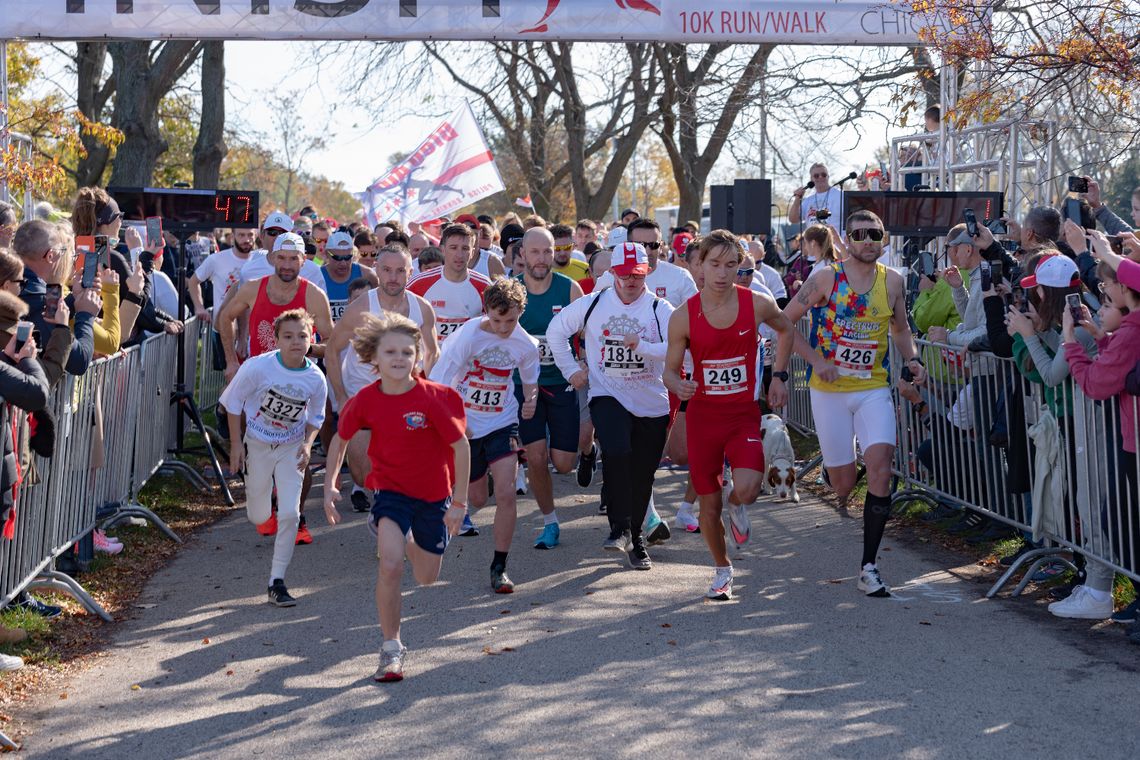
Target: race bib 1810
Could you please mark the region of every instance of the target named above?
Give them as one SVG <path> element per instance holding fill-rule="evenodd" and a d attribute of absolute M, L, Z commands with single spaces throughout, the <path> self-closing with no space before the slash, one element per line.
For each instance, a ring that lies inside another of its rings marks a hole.
<path fill-rule="evenodd" d="M 634 350 L 624 345 L 624 336 L 604 337 L 602 346 L 603 354 L 603 371 L 605 375 L 613 377 L 631 377 L 639 375 L 645 372 L 646 368 L 643 357 Z"/>

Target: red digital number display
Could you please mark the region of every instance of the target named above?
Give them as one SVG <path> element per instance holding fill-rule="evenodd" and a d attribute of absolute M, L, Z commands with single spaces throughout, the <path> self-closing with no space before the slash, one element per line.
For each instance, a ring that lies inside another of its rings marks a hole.
<path fill-rule="evenodd" d="M 230 196 L 219 196 L 215 196 L 215 211 L 223 213 L 222 219 L 227 223 L 231 221 L 232 197 Z"/>
<path fill-rule="evenodd" d="M 231 196 L 227 195 L 216 195 L 215 200 L 215 211 L 222 214 L 220 221 L 227 223 L 245 224 L 250 222 L 251 212 L 253 202 L 251 197 L 246 195 Z"/>

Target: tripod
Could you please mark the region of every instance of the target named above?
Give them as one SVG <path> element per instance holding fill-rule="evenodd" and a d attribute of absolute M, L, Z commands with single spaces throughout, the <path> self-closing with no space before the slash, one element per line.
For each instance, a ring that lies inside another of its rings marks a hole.
<path fill-rule="evenodd" d="M 178 405 L 182 413 L 176 416 L 176 446 L 171 453 L 178 454 L 191 452 L 207 454 L 222 491 L 225 502 L 228 506 L 233 506 L 235 502 L 227 483 L 209 434 L 194 396 L 192 382 L 188 390 L 186 379 L 186 346 L 187 334 L 185 329 L 177 335 L 178 348 L 176 362 L 176 380 L 170 403 Z M 189 265 L 186 246 L 187 241 L 197 230 L 177 226 L 170 230 L 179 240 L 179 260 L 177 268 L 178 318 L 185 314 L 187 269 Z M 208 486 L 197 471 L 184 462 L 173 460 L 165 462 L 166 466 L 184 475 L 203 490 L 208 490 Z M 185 418 L 189 418 L 202 437 L 203 447 L 188 448 L 185 444 Z M 232 441 L 231 445 L 241 445 Z"/>

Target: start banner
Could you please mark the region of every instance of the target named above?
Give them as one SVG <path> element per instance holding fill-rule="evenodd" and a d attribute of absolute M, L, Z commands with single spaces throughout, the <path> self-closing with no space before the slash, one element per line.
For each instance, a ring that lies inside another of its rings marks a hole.
<path fill-rule="evenodd" d="M 491 153 L 469 104 L 465 102 L 428 136 L 410 156 L 376 180 L 362 193 L 356 195 L 362 204 L 367 222 L 371 227 L 397 217 L 403 223 L 425 221 L 443 216 L 454 216 L 454 212 L 505 189 Z"/>
<path fill-rule="evenodd" d="M 942 37 L 959 31 L 945 16 L 914 11 L 907 0 L 643 0 L 1 0 L 0 39 L 181 38 L 214 39 L 349 40 L 515 40 L 519 39 L 689 43 L 718 41 L 748 43 L 849 45 L 922 45 L 921 29 Z M 988 19 L 988 3 L 979 1 L 979 22 Z"/>

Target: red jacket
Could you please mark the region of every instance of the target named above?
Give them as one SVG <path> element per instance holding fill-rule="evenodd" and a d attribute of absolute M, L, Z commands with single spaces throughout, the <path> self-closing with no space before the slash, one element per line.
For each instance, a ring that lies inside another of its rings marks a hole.
<path fill-rule="evenodd" d="M 1129 312 L 1115 332 L 1098 342 L 1098 355 L 1091 360 L 1078 342 L 1068 342 L 1063 345 L 1073 378 L 1087 396 L 1095 400 L 1107 400 L 1117 395 L 1121 413 L 1121 432 L 1125 451 L 1137 453 L 1136 422 L 1138 397 L 1127 393 L 1125 389 L 1125 379 L 1140 359 L 1140 310 Z"/>

